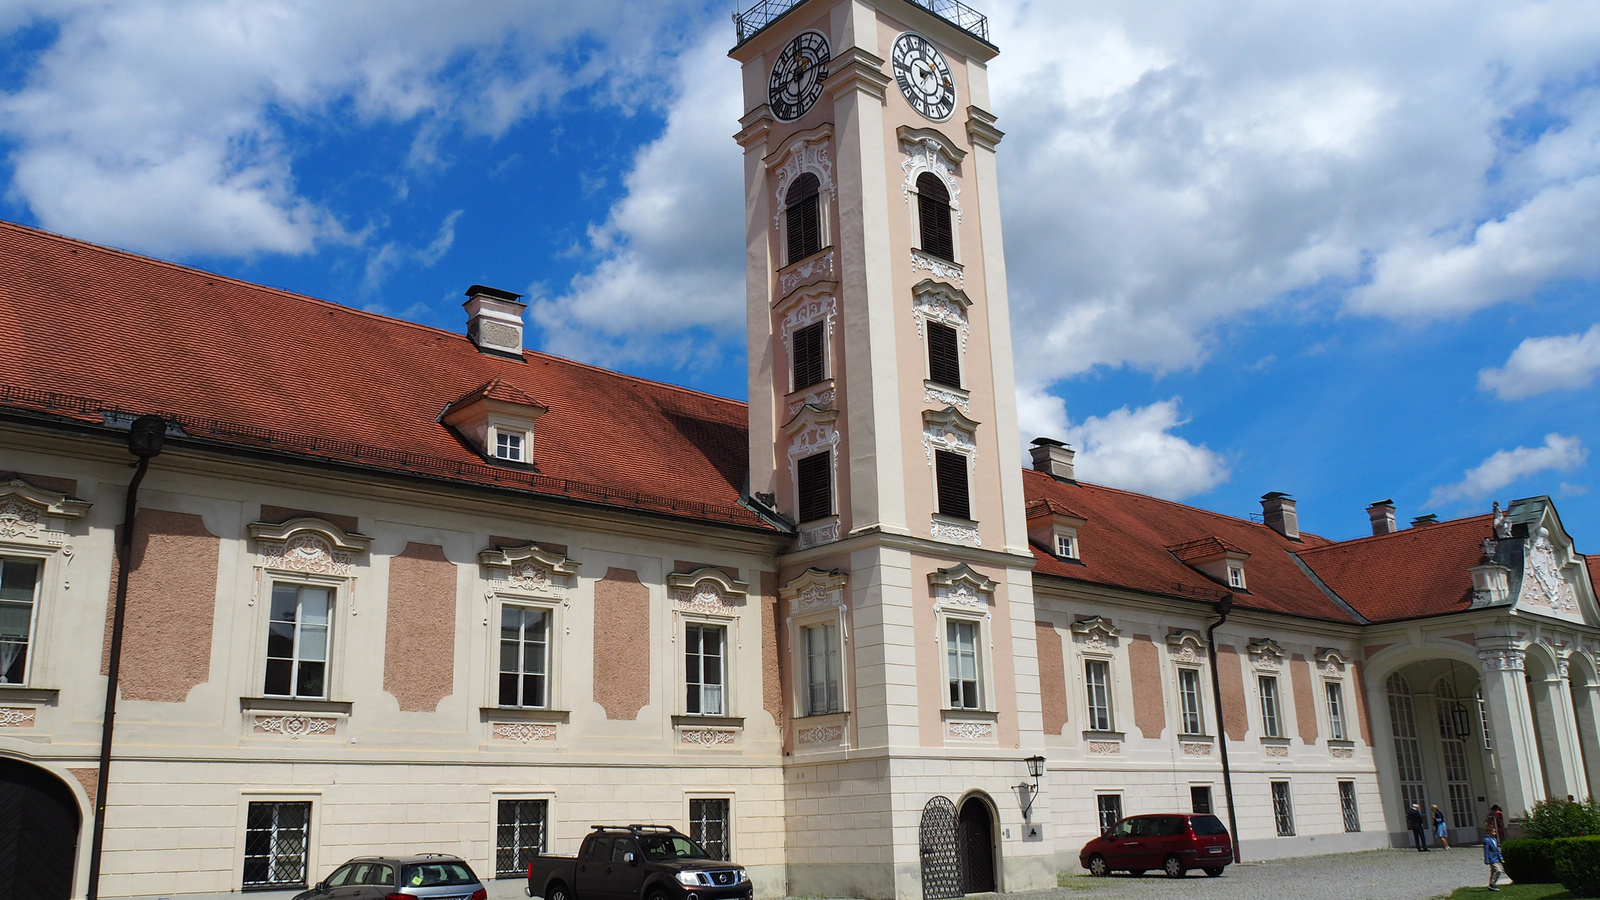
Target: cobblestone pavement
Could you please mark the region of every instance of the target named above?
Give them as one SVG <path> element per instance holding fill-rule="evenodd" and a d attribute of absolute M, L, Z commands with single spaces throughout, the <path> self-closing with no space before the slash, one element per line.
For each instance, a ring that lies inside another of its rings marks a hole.
<path fill-rule="evenodd" d="M 1154 873 L 1135 878 L 1121 873 L 1102 879 L 1075 873 L 1063 878 L 1064 887 L 1051 891 L 1006 895 L 1017 900 L 1190 900 L 1197 897 L 1224 900 L 1424 900 L 1446 896 L 1460 886 L 1488 884 L 1480 847 L 1470 846 L 1445 851 L 1437 850 L 1424 854 L 1411 849 L 1355 852 L 1231 865 L 1220 878 L 1210 878 L 1197 871 L 1178 881 Z M 1484 899 L 1498 896 L 1484 890 Z"/>

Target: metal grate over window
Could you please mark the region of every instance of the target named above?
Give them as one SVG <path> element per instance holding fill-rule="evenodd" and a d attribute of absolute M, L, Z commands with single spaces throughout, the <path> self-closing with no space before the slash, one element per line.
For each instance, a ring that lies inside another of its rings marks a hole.
<path fill-rule="evenodd" d="M 541 799 L 499 800 L 496 837 L 496 877 L 525 877 L 531 859 L 545 850 L 546 832 L 548 817 L 548 801 Z"/>
<path fill-rule="evenodd" d="M 1357 807 L 1355 783 L 1351 781 L 1339 781 L 1338 787 L 1345 832 L 1357 832 L 1361 831 Z"/>
<path fill-rule="evenodd" d="M 1101 832 L 1109 831 L 1122 817 L 1122 799 L 1120 794 L 1099 794 L 1097 798 L 1097 813 Z"/>
<path fill-rule="evenodd" d="M 245 890 L 260 890 L 298 888 L 306 887 L 311 802 L 253 802 L 248 805 L 242 883 Z"/>
<path fill-rule="evenodd" d="M 690 800 L 690 837 L 698 843 L 715 859 L 725 860 L 729 858 L 730 849 L 729 845 L 730 801 L 725 798 L 699 798 Z"/>
<path fill-rule="evenodd" d="M 1295 835 L 1295 830 L 1289 782 L 1284 781 L 1273 781 L 1271 786 L 1275 823 L 1278 836 L 1291 836 Z"/>

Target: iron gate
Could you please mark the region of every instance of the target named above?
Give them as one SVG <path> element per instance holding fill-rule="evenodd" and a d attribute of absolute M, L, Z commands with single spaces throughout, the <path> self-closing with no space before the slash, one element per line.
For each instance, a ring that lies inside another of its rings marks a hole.
<path fill-rule="evenodd" d="M 921 874 L 924 900 L 950 900 L 964 895 L 957 841 L 955 806 L 951 800 L 943 796 L 935 796 L 928 801 L 923 810 L 920 827 Z"/>

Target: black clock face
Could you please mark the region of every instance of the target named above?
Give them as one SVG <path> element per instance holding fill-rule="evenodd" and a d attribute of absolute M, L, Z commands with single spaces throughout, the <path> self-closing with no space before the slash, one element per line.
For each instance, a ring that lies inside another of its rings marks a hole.
<path fill-rule="evenodd" d="M 946 121 L 955 110 L 956 92 L 950 67 L 942 53 L 929 41 L 919 34 L 908 32 L 898 36 L 893 48 L 892 65 L 899 88 L 910 105 L 926 118 L 935 121 Z"/>
<path fill-rule="evenodd" d="M 784 49 L 774 65 L 769 84 L 769 101 L 775 116 L 782 121 L 793 121 L 803 115 L 821 94 L 823 81 L 827 78 L 830 52 L 826 38 L 818 32 L 807 31 L 794 38 Z"/>

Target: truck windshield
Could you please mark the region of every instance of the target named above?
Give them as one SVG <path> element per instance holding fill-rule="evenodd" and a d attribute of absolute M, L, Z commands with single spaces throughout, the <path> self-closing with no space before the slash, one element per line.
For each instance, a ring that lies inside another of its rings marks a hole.
<path fill-rule="evenodd" d="M 641 836 L 640 842 L 646 858 L 655 861 L 678 858 L 707 859 L 711 858 L 707 852 L 691 839 L 678 835 Z"/>

